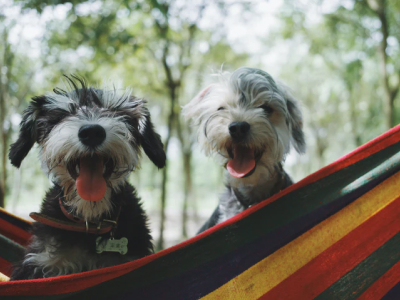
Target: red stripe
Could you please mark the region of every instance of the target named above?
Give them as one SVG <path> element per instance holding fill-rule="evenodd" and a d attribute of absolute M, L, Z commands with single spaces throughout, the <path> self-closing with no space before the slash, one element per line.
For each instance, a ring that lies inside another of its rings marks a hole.
<path fill-rule="evenodd" d="M 371 300 L 380 299 L 396 285 L 400 280 L 400 261 L 399 261 L 367 289 L 357 300 Z"/>
<path fill-rule="evenodd" d="M 10 239 L 21 245 L 26 246 L 30 237 L 31 237 L 31 234 L 17 226 L 14 225 L 2 219 L 0 219 L 0 234 L 1 234 Z"/>
<path fill-rule="evenodd" d="M 273 299 L 283 299 L 281 300 L 294 299 L 298 300 L 305 299 L 312 299 L 329 287 L 391 238 L 400 231 L 400 197 L 382 210 L 363 223 L 340 240 L 320 254 L 307 264 L 258 299 L 262 300 Z"/>
<path fill-rule="evenodd" d="M 289 187 L 265 201 L 248 209 L 232 218 L 184 242 L 144 258 L 131 262 L 122 265 L 76 274 L 46 279 L 41 279 L 30 281 L 22 281 L 16 282 L 0 283 L 0 295 L 43 295 L 58 294 L 77 291 L 117 277 L 127 273 L 170 253 L 187 246 L 225 227 L 237 222 L 284 195 L 309 184 L 365 158 L 389 146 L 394 144 L 400 140 L 400 124 L 392 129 L 331 164 L 307 177 L 301 181 Z"/>
<path fill-rule="evenodd" d="M 8 261 L 0 257 L 0 272 L 9 277 L 11 273 L 11 268 L 12 264 Z"/>

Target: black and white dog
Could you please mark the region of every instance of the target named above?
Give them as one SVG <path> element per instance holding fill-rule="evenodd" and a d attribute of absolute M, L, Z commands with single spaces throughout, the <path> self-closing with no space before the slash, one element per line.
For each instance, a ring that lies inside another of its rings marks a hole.
<path fill-rule="evenodd" d="M 34 97 L 23 116 L 18 140 L 11 146 L 9 156 L 12 164 L 18 168 L 36 141 L 39 145 L 41 165 L 43 170 L 55 185 L 47 193 L 42 205 L 40 213 L 31 213 L 32 218 L 38 221 L 33 224 L 33 236 L 24 258 L 13 270 L 11 280 L 31 279 L 56 276 L 91 270 L 127 262 L 151 254 L 153 250 L 147 219 L 134 189 L 127 181 L 127 175 L 139 166 L 140 146 L 158 168 L 164 167 L 166 158 L 160 136 L 155 132 L 144 100 L 135 98 L 128 89 L 121 93 L 114 89 L 98 89 L 86 86 L 85 81 L 76 77 L 66 78 L 72 89 L 68 92 L 58 89 L 41 97 Z"/>
<path fill-rule="evenodd" d="M 198 128 L 198 142 L 207 155 L 215 154 L 227 171 L 226 178 L 226 189 L 220 198 L 219 205 L 210 218 L 202 227 L 199 233 L 241 212 L 247 208 L 269 197 L 292 184 L 292 180 L 282 168 L 282 164 L 292 144 L 299 153 L 305 152 L 305 142 L 302 127 L 302 116 L 298 103 L 291 95 L 285 87 L 275 82 L 269 74 L 259 69 L 247 68 L 240 68 L 231 74 L 220 74 L 218 82 L 209 86 L 203 90 L 183 108 L 182 114 Z"/>

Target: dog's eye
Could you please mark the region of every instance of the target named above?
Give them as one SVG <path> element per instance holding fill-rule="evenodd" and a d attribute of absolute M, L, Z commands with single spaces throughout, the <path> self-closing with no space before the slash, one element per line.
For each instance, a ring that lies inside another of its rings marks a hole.
<path fill-rule="evenodd" d="M 226 109 L 224 107 L 220 107 L 219 106 L 218 111 Z"/>
<path fill-rule="evenodd" d="M 267 105 L 264 105 L 259 107 L 262 108 L 268 115 L 273 113 L 274 109 L 273 111 L 273 108 Z"/>

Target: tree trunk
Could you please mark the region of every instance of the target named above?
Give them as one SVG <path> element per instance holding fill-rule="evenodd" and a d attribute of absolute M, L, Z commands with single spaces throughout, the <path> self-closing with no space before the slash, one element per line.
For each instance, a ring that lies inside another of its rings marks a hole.
<path fill-rule="evenodd" d="M 13 129 L 8 114 L 9 99 L 14 98 L 15 107 L 19 107 L 21 101 L 30 92 L 30 86 L 29 79 L 26 83 L 26 88 L 22 88 L 22 78 L 19 82 L 18 95 L 9 90 L 9 84 L 12 76 L 12 72 L 15 59 L 15 53 L 8 41 L 8 35 L 11 28 L 6 27 L 2 35 L 2 46 L 3 52 L 0 61 L 0 70 L 2 70 L 5 66 L 7 71 L 2 74 L 0 72 L 0 135 L 1 145 L 0 149 L 1 155 L 0 162 L 1 160 L 0 189 L 0 207 L 5 207 L 5 198 L 9 189 L 7 186 L 7 174 L 8 152 L 8 143 Z M 31 78 L 35 72 L 33 71 L 28 74 L 24 74 L 27 78 Z M 18 43 L 16 47 L 18 48 L 22 44 Z M 7 120 L 8 129 L 5 125 Z"/>
<path fill-rule="evenodd" d="M 168 166 L 168 158 L 166 161 L 165 167 L 163 168 L 162 175 L 161 197 L 160 217 L 159 232 L 159 236 L 156 248 L 158 252 L 164 248 L 164 231 L 165 217 L 166 197 L 167 190 L 166 189 L 167 182 L 168 176 L 167 172 Z M 167 147 L 166 150 L 167 152 Z"/>
<path fill-rule="evenodd" d="M 389 82 L 389 76 L 387 70 L 387 53 L 386 53 L 388 33 L 388 26 L 386 16 L 386 11 L 384 5 L 378 13 L 379 18 L 381 22 L 382 40 L 379 49 L 381 57 L 381 62 L 380 66 L 383 77 L 384 97 L 384 109 L 386 117 L 386 126 L 388 129 L 394 127 L 394 102 L 391 96 L 391 92 Z"/>
<path fill-rule="evenodd" d="M 5 152 L 7 148 L 4 138 L 3 130 L 2 129 L 1 136 L 2 143 L 1 150 L 1 159 L 2 163 L 1 168 L 0 189 L 0 207 L 5 207 L 5 203 L 6 185 L 7 174 L 6 165 L 6 152 Z M 0 126 L 2 126 L 5 124 L 1 121 Z"/>
<path fill-rule="evenodd" d="M 361 136 L 359 132 L 358 125 L 358 116 L 356 104 L 357 104 L 357 97 L 355 97 L 353 92 L 354 88 L 354 86 L 348 83 L 347 88 L 349 92 L 350 115 L 350 120 L 352 133 L 354 140 L 355 146 L 358 147 L 362 145 L 362 141 Z M 357 83 L 357 87 L 358 89 L 358 85 Z"/>
<path fill-rule="evenodd" d="M 3 126 L 3 130 L 1 132 L 2 149 L 1 150 L 2 172 L 1 181 L 1 185 L 0 189 L 2 190 L 2 197 L 0 200 L 0 207 L 5 207 L 5 197 L 7 190 L 7 158 L 8 148 L 7 144 L 8 138 L 8 132 L 11 130 L 5 130 L 4 127 L 4 123 L 3 121 L 0 125 L 1 126 Z"/>
<path fill-rule="evenodd" d="M 326 148 L 327 150 L 327 145 L 326 140 L 322 137 L 321 136 L 319 132 L 320 128 L 311 124 L 311 128 L 315 138 L 316 144 L 316 154 L 318 162 L 318 169 L 322 168 L 325 164 L 324 155 Z"/>
<path fill-rule="evenodd" d="M 182 236 L 185 238 L 189 237 L 188 236 L 187 226 L 188 216 L 188 202 L 191 195 L 192 186 L 191 165 L 191 161 L 192 155 L 190 149 L 183 154 L 183 161 L 184 165 L 183 165 L 185 181 L 184 184 L 184 194 L 182 212 Z"/>
<path fill-rule="evenodd" d="M 177 115 L 178 110 L 177 101 L 177 94 L 184 78 L 184 75 L 189 65 L 183 62 L 184 55 L 186 52 L 187 57 L 190 57 L 191 49 L 194 35 L 198 27 L 193 23 L 189 28 L 189 36 L 186 42 L 180 44 L 180 53 L 177 70 L 179 75 L 174 79 L 171 67 L 167 62 L 167 57 L 169 53 L 169 48 L 171 41 L 172 41 L 168 35 L 169 29 L 169 21 L 168 21 L 170 5 L 166 3 L 153 5 L 162 12 L 165 18 L 165 23 L 161 24 L 156 18 L 155 23 L 159 35 L 165 42 L 163 49 L 162 63 L 166 78 L 165 82 L 165 86 L 169 92 L 170 104 L 170 111 L 168 119 L 168 134 L 165 143 L 165 149 L 167 152 L 169 142 L 172 135 L 173 123 L 177 120 L 178 124 Z M 166 187 L 168 179 L 168 159 L 163 170 L 162 177 L 161 200 L 160 223 L 160 233 L 157 245 L 158 250 L 164 249 L 164 229 L 165 217 L 166 197 L 167 191 Z M 204 4 L 200 7 L 199 14 L 199 20 L 205 7 Z"/>
<path fill-rule="evenodd" d="M 178 116 L 176 123 L 177 134 L 180 141 L 181 146 L 183 167 L 184 181 L 184 189 L 182 211 L 182 224 L 181 222 L 182 230 L 182 237 L 186 239 L 188 235 L 187 231 L 188 213 L 188 205 L 189 199 L 191 195 L 192 189 L 192 171 L 191 164 L 192 156 L 191 147 L 192 149 L 191 132 L 190 127 L 186 125 L 183 125 Z"/>
<path fill-rule="evenodd" d="M 156 245 L 157 250 L 162 250 L 164 247 L 164 235 L 165 219 L 166 197 L 167 193 L 168 171 L 168 160 L 167 158 L 165 166 L 163 169 L 162 176 L 161 196 L 160 203 L 161 201 L 160 216 L 159 238 L 158 240 L 157 247 Z M 175 118 L 175 113 L 176 91 L 176 85 L 172 85 L 170 88 L 170 110 L 168 118 L 168 132 L 167 137 L 164 144 L 166 154 L 167 153 L 169 144 L 172 134 L 173 127 L 173 123 Z"/>
<path fill-rule="evenodd" d="M 5 126 L 6 109 L 5 104 L 5 85 L 0 81 L 0 129 L 1 147 L 0 152 L 1 150 L 1 166 L 0 189 L 0 207 L 5 207 L 6 182 L 7 174 L 6 170 L 7 154 L 7 136 Z M 0 80 L 2 79 L 0 74 Z"/>
<path fill-rule="evenodd" d="M 0 189 L 0 207 L 5 207 L 6 184 L 7 178 L 7 167 L 6 169 L 8 147 L 7 146 L 7 132 L 10 130 L 6 130 L 5 126 L 5 122 L 7 114 L 6 99 L 8 91 L 7 92 L 8 75 L 11 71 L 11 61 L 9 61 L 9 55 L 8 32 L 4 31 L 2 38 L 3 42 L 4 52 L 2 56 L 2 61 L 0 61 L 0 70 L 5 66 L 7 67 L 7 71 L 4 75 L 0 73 L 0 124 L 1 154 L 1 166 Z"/>
<path fill-rule="evenodd" d="M 2 208 L 6 207 L 4 205 L 4 197 L 5 199 L 4 194 L 4 190 L 0 185 L 0 207 L 4 207 Z"/>
<path fill-rule="evenodd" d="M 387 48 L 387 40 L 389 36 L 389 26 L 387 17 L 386 12 L 387 4 L 386 0 L 366 0 L 369 6 L 377 15 L 381 23 L 382 40 L 379 47 L 379 51 L 381 56 L 380 70 L 381 69 L 383 83 L 384 93 L 384 104 L 383 102 L 385 117 L 385 122 L 388 129 L 396 125 L 394 117 L 394 100 L 396 97 L 400 84 L 400 74 L 399 77 L 399 82 L 396 87 L 391 88 L 389 81 L 389 75 L 387 71 L 388 55 L 386 52 Z"/>
<path fill-rule="evenodd" d="M 14 196 L 12 200 L 12 207 L 11 211 L 15 214 L 17 212 L 17 208 L 19 204 L 20 196 L 21 185 L 22 171 L 22 167 L 18 168 L 20 169 L 15 169 L 14 172 L 13 188 L 14 192 L 13 194 Z"/>

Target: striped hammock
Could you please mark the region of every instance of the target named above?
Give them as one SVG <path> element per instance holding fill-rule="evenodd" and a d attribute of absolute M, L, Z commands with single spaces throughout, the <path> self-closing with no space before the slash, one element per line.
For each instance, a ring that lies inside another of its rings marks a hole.
<path fill-rule="evenodd" d="M 381 136 L 261 203 L 195 237 L 175 246 L 136 261 L 112 267 L 72 275 L 43 279 L 0 283 L 0 299 L 142 299 L 173 300 L 208 299 L 361 299 L 400 299 L 400 125 Z M 0 215 L 0 273 L 9 274 L 10 264 L 19 258 L 28 239 L 30 223 L 1 210 Z"/>

